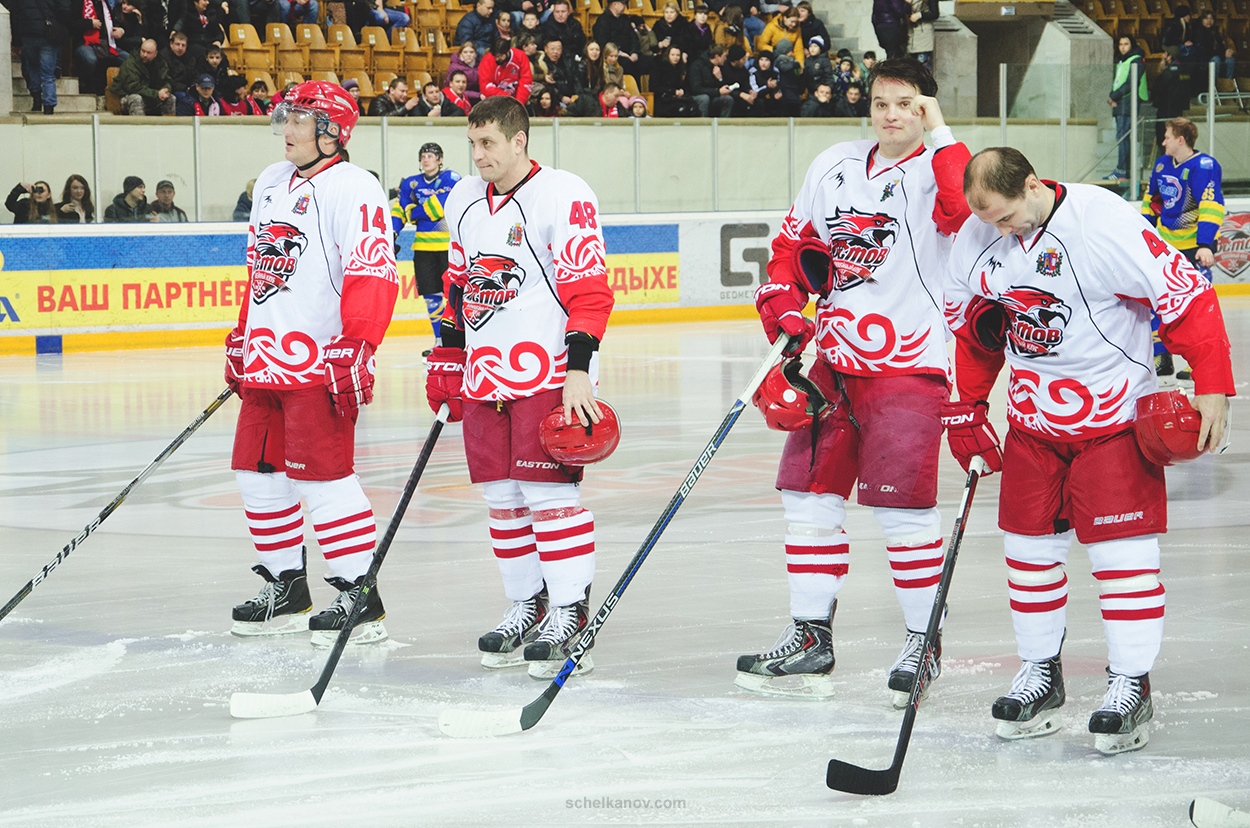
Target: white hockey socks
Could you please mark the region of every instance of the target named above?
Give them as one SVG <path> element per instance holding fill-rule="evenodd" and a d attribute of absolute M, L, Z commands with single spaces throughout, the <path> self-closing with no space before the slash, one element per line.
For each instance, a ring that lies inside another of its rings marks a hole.
<path fill-rule="evenodd" d="M 236 479 L 244 504 L 247 523 L 260 561 L 275 577 L 286 571 L 303 567 L 302 549 L 304 540 L 304 521 L 298 492 L 285 473 L 260 474 L 256 472 L 236 471 Z"/>
<path fill-rule="evenodd" d="M 782 501 L 788 526 L 785 538 L 786 563 L 790 593 L 790 611 L 794 619 L 828 621 L 834 601 L 846 578 L 849 564 L 849 539 L 841 527 L 846 515 L 843 497 L 831 494 L 817 494 L 782 490 Z"/>
<path fill-rule="evenodd" d="M 489 526 L 493 550 L 503 579 L 505 595 L 510 601 L 525 601 L 536 595 L 543 588 L 543 577 L 533 527 L 533 519 L 530 509 L 525 506 L 520 487 L 515 480 L 486 481 L 483 485 L 483 493 L 489 508 Z"/>
<path fill-rule="evenodd" d="M 1058 535 L 1029 536 L 1005 533 L 1005 555 L 1008 568 L 1008 591 L 1019 656 L 1024 661 L 1038 662 L 1050 659 L 1059 654 L 1066 626 L 1066 605 L 1068 597 L 1068 583 L 1065 567 L 1074 533 L 1070 531 Z"/>
<path fill-rule="evenodd" d="M 547 586 L 550 604 L 555 607 L 567 606 L 582 600 L 594 576 L 595 566 L 594 522 L 592 513 L 579 506 L 579 487 L 575 484 L 537 483 L 522 481 L 520 485 L 526 504 L 532 511 L 534 533 L 543 579 Z"/>
<path fill-rule="evenodd" d="M 937 508 L 921 509 L 905 509 L 874 507 L 874 515 L 885 533 L 887 551 L 898 600 L 903 612 L 907 629 L 912 632 L 922 632 L 926 630 L 941 576 L 944 554 L 939 512 Z"/>
<path fill-rule="evenodd" d="M 1152 668 L 1160 650 L 1164 626 L 1165 590 L 1159 579 L 1160 553 L 1157 535 L 1151 535 L 1089 544 L 1088 549 L 1094 576 L 1099 581 L 1101 592 L 1100 603 L 1112 672 L 1127 676 L 1140 676 Z"/>
<path fill-rule="evenodd" d="M 377 535 L 373 511 L 356 475 L 350 475 L 335 481 L 297 481 L 296 485 L 308 504 L 319 546 L 331 571 L 335 576 L 353 582 L 365 573 L 371 564 Z"/>

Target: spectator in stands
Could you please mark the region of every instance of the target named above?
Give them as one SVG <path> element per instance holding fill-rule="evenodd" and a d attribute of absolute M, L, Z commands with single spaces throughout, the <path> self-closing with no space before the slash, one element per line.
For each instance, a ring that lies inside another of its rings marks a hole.
<path fill-rule="evenodd" d="M 249 95 L 254 104 L 259 111 L 258 114 L 263 115 L 269 114 L 270 110 L 268 85 L 262 80 L 258 80 L 252 84 L 249 90 Z"/>
<path fill-rule="evenodd" d="M 385 5 L 384 0 L 369 0 L 370 7 L 367 19 L 369 25 L 384 27 L 389 37 L 394 27 L 406 28 L 411 21 L 411 17 L 402 10 L 389 8 Z"/>
<path fill-rule="evenodd" d="M 907 51 L 909 56 L 923 64 L 928 70 L 933 71 L 933 54 L 935 42 L 935 21 L 939 15 L 938 0 L 910 0 L 911 10 L 909 17 L 910 27 L 908 33 Z"/>
<path fill-rule="evenodd" d="M 833 100 L 833 91 L 831 85 L 826 82 L 819 83 L 813 92 L 801 106 L 800 117 L 835 117 L 835 106 Z"/>
<path fill-rule="evenodd" d="M 499 39 L 493 45 L 491 50 L 482 60 L 479 71 L 482 97 L 506 96 L 515 98 L 523 105 L 528 102 L 533 84 L 533 79 L 529 61 L 522 51 L 511 46 L 509 40 Z"/>
<path fill-rule="evenodd" d="M 621 49 L 620 63 L 626 73 L 639 78 L 650 66 L 641 59 L 639 39 L 628 19 L 624 16 L 625 0 L 609 0 L 606 13 L 599 16 L 592 27 L 593 38 L 601 43 L 614 43 Z"/>
<path fill-rule="evenodd" d="M 655 97 L 656 115 L 660 117 L 687 117 L 696 115 L 698 111 L 697 106 L 688 92 L 686 76 L 686 65 L 683 61 L 684 53 L 679 45 L 669 45 L 666 61 L 657 62 L 652 71 L 650 83 L 650 91 Z"/>
<path fill-rule="evenodd" d="M 129 54 L 138 50 L 143 42 L 145 29 L 142 13 L 131 0 L 121 0 L 115 5 L 113 13 L 114 25 L 123 32 L 116 39 L 118 51 Z"/>
<path fill-rule="evenodd" d="M 59 223 L 58 212 L 53 201 L 50 185 L 43 181 L 36 181 L 33 185 L 21 183 L 17 184 L 10 193 L 5 203 L 6 208 L 14 215 L 14 224 L 35 223 Z"/>
<path fill-rule="evenodd" d="M 58 101 L 55 83 L 58 60 L 62 45 L 50 41 L 48 20 L 59 24 L 62 31 L 66 28 L 61 21 L 68 19 L 69 7 L 67 0 L 20 0 L 13 5 L 12 27 L 15 41 L 20 39 L 22 51 L 22 65 L 33 100 L 32 111 L 53 114 Z"/>
<path fill-rule="evenodd" d="M 519 30 L 513 37 L 513 43 L 519 47 L 518 38 L 524 33 L 529 33 L 533 38 L 536 44 L 542 38 L 538 13 L 531 9 L 524 13 Z"/>
<path fill-rule="evenodd" d="M 510 42 L 514 35 L 512 18 L 510 14 L 502 13 L 495 16 L 495 31 L 494 38 L 497 40 L 501 39 Z"/>
<path fill-rule="evenodd" d="M 193 0 L 193 4 L 175 27 L 186 34 L 188 39 L 188 50 L 192 56 L 198 58 L 203 57 L 211 46 L 223 46 L 227 40 L 224 29 L 218 18 L 218 10 L 213 8 L 207 0 Z M 280 4 L 288 0 L 278 0 Z M 286 16 L 284 11 L 284 21 Z"/>
<path fill-rule="evenodd" d="M 1206 10 L 1202 14 L 1194 33 L 1194 42 L 1198 51 L 1198 57 L 1204 64 L 1208 62 L 1216 64 L 1216 78 L 1231 79 L 1235 77 L 1235 51 L 1230 40 L 1225 38 L 1215 26 L 1215 18 L 1212 11 Z M 1205 72 L 1201 77 L 1201 83 L 1204 89 L 1208 81 Z"/>
<path fill-rule="evenodd" d="M 913 14 L 910 0 L 873 0 L 871 21 L 879 44 L 887 58 L 903 57 L 906 51 L 910 16 Z"/>
<path fill-rule="evenodd" d="M 725 46 L 727 50 L 736 45 L 742 47 L 744 51 L 748 53 L 752 51 L 742 24 L 743 19 L 741 6 L 733 5 L 727 5 L 721 13 L 720 20 L 713 28 L 713 41 Z"/>
<path fill-rule="evenodd" d="M 756 93 L 756 102 L 751 113 L 753 117 L 779 117 L 782 112 L 782 94 L 779 87 L 779 75 L 773 64 L 773 53 L 769 51 L 762 51 L 756 56 L 755 63 L 750 72 L 750 83 L 752 91 Z"/>
<path fill-rule="evenodd" d="M 750 74 L 747 65 L 748 55 L 745 49 L 738 43 L 727 47 L 724 75 L 731 88 L 734 103 L 731 115 L 735 117 L 749 117 L 758 97 L 750 85 Z M 736 6 L 726 6 L 726 10 L 737 8 Z"/>
<path fill-rule="evenodd" d="M 180 116 L 218 116 L 222 114 L 220 103 L 214 94 L 216 82 L 211 75 L 203 74 L 197 78 L 195 84 L 191 90 L 177 97 L 176 114 Z"/>
<path fill-rule="evenodd" d="M 783 39 L 788 40 L 794 48 L 791 56 L 798 63 L 798 67 L 801 72 L 803 61 L 802 57 L 805 49 L 793 46 L 802 40 L 802 34 L 799 25 L 799 14 L 797 8 L 790 8 L 774 17 L 757 40 L 757 49 L 772 51 L 777 54 L 777 44 Z M 776 68 L 781 69 L 780 64 Z"/>
<path fill-rule="evenodd" d="M 232 214 L 233 220 L 237 222 L 246 222 L 250 221 L 250 215 L 253 205 L 252 192 L 257 179 L 252 179 L 247 182 L 244 190 L 240 195 Z"/>
<path fill-rule="evenodd" d="M 527 108 L 531 117 L 557 117 L 561 114 L 559 104 L 555 97 L 552 89 L 544 87 L 536 96 L 531 96 L 531 101 Z"/>
<path fill-rule="evenodd" d="M 646 65 L 650 66 L 659 59 L 660 51 L 657 38 L 647 25 L 645 19 L 638 15 L 629 15 L 627 18 L 639 39 L 640 55 L 644 58 Z"/>
<path fill-rule="evenodd" d="M 132 116 L 155 115 L 174 115 L 176 104 L 172 91 L 167 68 L 158 55 L 157 45 L 154 40 L 144 40 L 139 47 L 121 66 L 109 90 L 120 99 L 123 112 Z"/>
<path fill-rule="evenodd" d="M 586 45 L 578 71 L 577 86 L 579 96 L 583 92 L 597 93 L 602 91 L 607 82 L 604 69 L 604 62 L 601 46 L 597 41 L 591 40 Z"/>
<path fill-rule="evenodd" d="M 452 71 L 448 85 L 442 91 L 444 97 L 451 105 L 455 111 L 448 113 L 457 117 L 468 114 L 473 104 L 467 97 L 467 79 L 464 71 Z"/>
<path fill-rule="evenodd" d="M 647 102 L 645 97 L 640 95 L 633 98 L 628 107 L 631 117 L 637 119 L 645 119 L 651 117 L 648 111 Z"/>
<path fill-rule="evenodd" d="M 1180 47 L 1169 46 L 1163 55 L 1162 68 L 1151 89 L 1151 101 L 1157 109 L 1156 134 L 1156 157 L 1163 148 L 1163 141 L 1167 121 L 1182 115 L 1189 106 L 1192 87 L 1190 80 L 1182 74 L 1182 69 L 1176 57 Z"/>
<path fill-rule="evenodd" d="M 540 38 L 540 44 L 555 38 L 562 43 L 563 53 L 570 56 L 581 54 L 586 46 L 587 38 L 579 21 L 571 15 L 571 5 L 569 0 L 554 0 L 550 8 L 551 13 L 547 20 L 542 23 L 541 30 L 546 39 Z"/>
<path fill-rule="evenodd" d="M 341 86 L 351 94 L 356 103 L 360 115 L 366 115 L 366 108 L 360 98 L 360 93 L 359 84 L 357 80 L 349 78 L 343 81 Z M 277 101 L 271 101 L 271 105 L 276 106 Z"/>
<path fill-rule="evenodd" d="M 620 49 L 613 43 L 608 43 L 603 46 L 602 71 L 606 82 L 615 83 L 623 88 L 626 86 L 624 80 L 625 74 L 623 68 L 619 63 L 620 55 Z"/>
<path fill-rule="evenodd" d="M 846 91 L 850 85 L 857 82 L 854 73 L 854 61 L 848 57 L 840 59 L 833 74 L 831 85 L 833 89 L 835 98 L 845 97 Z"/>
<path fill-rule="evenodd" d="M 397 77 L 390 80 L 385 93 L 377 96 L 369 105 L 367 114 L 371 116 L 380 116 L 401 117 L 416 114 L 415 110 L 419 102 L 419 98 L 409 99 L 408 94 L 408 87 L 405 80 Z"/>
<path fill-rule="evenodd" d="M 416 104 L 412 114 L 421 117 L 441 117 L 445 115 L 455 115 L 459 110 L 445 98 L 440 89 L 432 80 L 423 85 L 420 96 L 416 100 Z"/>
<path fill-rule="evenodd" d="M 473 10 L 467 13 L 457 25 L 454 40 L 455 45 L 472 43 L 475 48 L 474 61 L 470 66 L 475 65 L 477 56 L 486 54 L 495 38 L 496 28 L 493 19 L 495 0 L 478 0 Z M 475 86 L 470 78 L 470 87 Z"/>
<path fill-rule="evenodd" d="M 466 88 L 463 94 L 471 104 L 476 104 L 481 98 L 478 64 L 478 52 L 474 42 L 466 42 L 451 59 L 447 75 L 447 80 L 449 85 L 453 73 L 457 71 L 464 73 L 466 81 Z"/>
<path fill-rule="evenodd" d="M 74 57 L 78 70 L 80 92 L 87 94 L 102 94 L 105 86 L 105 73 L 107 68 L 120 65 L 129 55 L 120 52 L 115 40 L 125 33 L 112 23 L 111 10 L 104 0 L 74 0 L 70 4 L 71 11 L 68 29 L 75 38 Z"/>
<path fill-rule="evenodd" d="M 726 49 L 718 44 L 712 44 L 708 49 L 707 54 L 691 61 L 688 80 L 691 96 L 699 111 L 700 117 L 729 117 L 732 111 L 734 101 L 729 81 L 725 79 L 724 68 L 726 60 Z"/>
<path fill-rule="evenodd" d="M 109 223 L 122 223 L 145 222 L 150 221 L 150 214 L 151 210 L 145 196 L 145 185 L 142 179 L 137 176 L 128 176 L 124 179 L 123 192 L 115 196 L 111 204 L 105 209 L 104 222 Z"/>
<path fill-rule="evenodd" d="M 683 62 L 688 60 L 691 47 L 690 22 L 680 15 L 680 9 L 677 3 L 670 1 L 663 4 L 662 10 L 663 18 L 657 21 L 653 29 L 661 55 L 667 56 L 667 51 L 670 46 L 675 46 L 681 49 L 683 56 Z"/>
<path fill-rule="evenodd" d="M 835 101 L 834 117 L 847 118 L 860 118 L 869 116 L 869 106 L 862 87 L 859 82 L 854 82 L 848 86 L 843 97 L 839 98 Z"/>
<path fill-rule="evenodd" d="M 807 0 L 800 0 L 795 7 L 799 13 L 799 24 L 804 46 L 809 45 L 813 37 L 820 36 L 827 49 L 831 46 L 832 42 L 828 31 L 825 25 L 815 14 L 811 3 Z"/>
<path fill-rule="evenodd" d="M 1118 148 L 1118 158 L 1115 170 L 1107 176 L 1108 180 L 1126 180 L 1131 162 L 1131 150 L 1130 137 L 1132 120 L 1130 91 L 1133 64 L 1137 65 L 1139 101 L 1147 101 L 1147 73 L 1144 64 L 1144 54 L 1127 35 L 1118 38 L 1114 80 L 1108 103 L 1112 107 L 1116 128 L 1116 136 Z"/>
<path fill-rule="evenodd" d="M 544 87 L 552 90 L 559 104 L 563 107 L 568 106 L 577 92 L 576 71 L 563 54 L 563 42 L 558 39 L 551 39 L 545 44 L 540 61 L 542 65 L 542 82 Z"/>
<path fill-rule="evenodd" d="M 247 79 L 241 76 L 231 75 L 223 82 L 217 86 L 217 95 L 222 115 L 231 116 L 264 115 L 265 111 L 247 94 Z"/>
<path fill-rule="evenodd" d="M 302 23 L 317 24 L 319 17 L 319 6 L 316 0 L 277 0 L 279 10 L 280 22 L 284 22 L 293 30 Z"/>
<path fill-rule="evenodd" d="M 1177 51 L 1173 54 L 1173 62 L 1186 62 L 1190 55 L 1186 54 L 1186 50 L 1192 51 L 1194 44 L 1194 26 L 1192 22 L 1190 6 L 1184 5 L 1177 5 L 1174 10 L 1174 16 L 1164 25 L 1160 34 L 1160 42 L 1161 50 L 1165 52 L 1171 47 Z"/>
<path fill-rule="evenodd" d="M 567 113 L 568 117 L 613 118 L 624 118 L 629 117 L 628 111 L 621 103 L 622 90 L 616 83 L 609 83 L 604 86 L 602 92 L 596 93 L 588 91 L 582 94 L 568 106 Z"/>
<path fill-rule="evenodd" d="M 869 50 L 864 52 L 862 59 L 858 66 L 860 83 L 866 86 L 869 82 L 869 77 L 877 59 L 875 51 Z"/>
<path fill-rule="evenodd" d="M 204 56 L 196 59 L 196 69 L 194 76 L 207 74 L 212 76 L 217 87 L 221 88 L 224 82 L 230 75 L 230 68 L 223 50 L 218 46 L 209 46 L 205 52 Z"/>
<path fill-rule="evenodd" d="M 536 87 L 541 81 L 541 75 L 539 61 L 540 54 L 535 37 L 528 32 L 523 31 L 513 39 L 513 45 L 524 53 L 530 64 L 530 71 Z"/>
<path fill-rule="evenodd" d="M 794 117 L 800 114 L 803 93 L 802 76 L 802 66 L 792 55 L 793 46 L 789 39 L 783 38 L 777 44 L 775 52 L 775 63 L 779 77 L 779 88 L 781 92 L 782 115 L 786 117 Z"/>
<path fill-rule="evenodd" d="M 688 53 L 688 62 L 706 54 L 710 46 L 715 40 L 715 35 L 709 23 L 709 8 L 703 4 L 695 7 L 693 20 L 688 27 L 690 49 Z"/>
<path fill-rule="evenodd" d="M 58 216 L 58 223 L 92 223 L 94 219 L 94 206 L 91 195 L 90 187 L 83 175 L 73 174 L 67 178 L 63 189 L 62 200 L 56 204 Z"/>
<path fill-rule="evenodd" d="M 175 190 L 173 183 L 167 180 L 163 180 L 158 183 L 156 190 L 156 200 L 151 206 L 151 220 L 155 222 L 188 222 L 187 214 L 174 204 Z"/>
<path fill-rule="evenodd" d="M 175 95 L 187 92 L 192 85 L 196 74 L 194 70 L 195 62 L 194 57 L 188 53 L 188 39 L 185 33 L 180 31 L 175 31 L 170 35 L 168 45 L 160 51 L 159 56 L 165 64 L 170 80 L 170 89 Z"/>
<path fill-rule="evenodd" d="M 827 83 L 833 88 L 835 74 L 833 66 L 828 56 L 824 53 L 825 43 L 821 36 L 814 35 L 807 47 L 807 53 L 803 68 L 804 86 L 809 91 L 814 91 L 819 84 Z"/>

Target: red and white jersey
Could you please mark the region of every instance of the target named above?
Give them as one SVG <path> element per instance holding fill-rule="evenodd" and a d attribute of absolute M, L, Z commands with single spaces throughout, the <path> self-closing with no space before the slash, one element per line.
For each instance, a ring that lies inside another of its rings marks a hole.
<path fill-rule="evenodd" d="M 309 179 L 302 178 L 288 160 L 268 167 L 254 184 L 248 246 L 249 300 L 240 309 L 239 326 L 244 332 L 245 385 L 285 390 L 323 383 L 323 347 L 339 333 L 379 345 L 390 322 L 398 292 L 398 279 L 390 235 L 390 209 L 383 189 L 373 174 L 339 159 Z"/>
<path fill-rule="evenodd" d="M 596 197 L 587 184 L 574 174 L 533 163 L 529 176 L 510 192 L 502 195 L 480 177 L 463 178 L 451 191 L 445 207 L 450 236 L 449 279 L 463 291 L 461 312 L 467 355 L 463 386 L 464 398 L 476 401 L 516 400 L 563 386 L 567 365 L 566 332 L 577 331 L 602 339 L 614 300 L 607 278 L 604 243 Z M 590 365 L 591 382 L 597 382 L 597 354 Z"/>
<path fill-rule="evenodd" d="M 835 283 L 817 299 L 817 354 L 843 373 L 854 375 L 950 374 L 941 291 L 951 236 L 969 213 L 962 193 L 962 174 L 970 154 L 963 144 L 952 143 L 935 150 L 923 146 L 902 161 L 878 159 L 876 141 L 859 141 L 836 144 L 816 158 L 774 244 L 768 268 L 771 282 L 786 282 L 811 292 L 802 275 L 793 271 L 792 250 L 801 237 L 817 237 L 828 245 L 836 272 Z"/>
<path fill-rule="evenodd" d="M 1008 418 L 1012 425 L 1051 439 L 1080 440 L 1124 429 L 1135 417 L 1136 399 L 1159 390 L 1153 368 L 1151 310 L 1160 315 L 1160 336 L 1170 349 L 1190 358 L 1198 393 L 1233 393 L 1228 341 L 1214 290 L 1186 259 L 1143 222 L 1134 207 L 1099 186 L 1045 182 L 1056 191 L 1056 204 L 1048 220 L 1029 238 L 1007 234 L 973 216 L 961 228 L 952 249 L 946 311 L 952 330 L 960 329 L 976 296 L 999 302 L 1008 309 L 1009 326 L 1006 359 L 1009 365 Z M 962 398 L 984 398 L 1000 362 L 987 378 L 974 360 L 964 361 L 965 349 L 959 351 L 957 384 Z"/>

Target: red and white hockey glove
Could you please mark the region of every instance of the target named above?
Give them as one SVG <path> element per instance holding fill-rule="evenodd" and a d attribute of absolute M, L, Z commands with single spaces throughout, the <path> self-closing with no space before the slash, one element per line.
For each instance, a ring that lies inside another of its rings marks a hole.
<path fill-rule="evenodd" d="M 446 402 L 449 408 L 448 422 L 459 422 L 462 418 L 462 387 L 466 356 L 465 349 L 439 346 L 433 349 L 427 360 L 427 375 L 426 384 L 427 400 L 431 410 L 437 413 L 442 403 Z"/>
<path fill-rule="evenodd" d="M 827 244 L 818 238 L 804 237 L 797 242 L 792 251 L 792 266 L 794 271 L 802 275 L 809 287 L 809 293 L 827 295 L 832 284 L 834 284 L 832 259 Z"/>
<path fill-rule="evenodd" d="M 239 394 L 245 371 L 244 364 L 244 338 L 242 332 L 236 328 L 227 334 L 225 341 L 226 362 L 225 369 L 225 380 L 227 385 L 235 394 Z"/>
<path fill-rule="evenodd" d="M 1005 348 L 1007 339 L 1008 317 L 1006 308 L 997 302 L 979 297 L 975 297 L 967 313 L 967 323 L 973 339 L 983 350 L 992 353 L 1001 353 Z"/>
<path fill-rule="evenodd" d="M 947 432 L 948 442 L 952 453 L 966 473 L 972 458 L 978 454 L 985 462 L 988 474 L 1002 470 L 1002 456 L 999 438 L 987 418 L 988 405 L 985 401 L 969 402 L 944 402 L 941 411 L 942 423 Z"/>
<path fill-rule="evenodd" d="M 808 298 L 798 287 L 780 282 L 769 282 L 758 288 L 755 294 L 755 303 L 765 331 L 770 343 L 774 343 L 781 333 L 798 338 L 797 344 L 793 344 L 786 349 L 787 354 L 799 353 L 815 335 L 815 323 L 803 316 L 802 310 Z"/>
<path fill-rule="evenodd" d="M 324 350 L 325 367 L 324 380 L 339 416 L 347 416 L 356 412 L 359 407 L 372 401 L 374 380 L 374 346 L 361 339 L 339 336 L 333 337 Z"/>

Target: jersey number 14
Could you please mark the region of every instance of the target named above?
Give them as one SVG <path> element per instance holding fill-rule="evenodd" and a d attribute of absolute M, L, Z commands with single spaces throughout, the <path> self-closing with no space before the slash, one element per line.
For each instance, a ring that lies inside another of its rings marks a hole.
<path fill-rule="evenodd" d="M 372 226 L 385 234 L 387 230 L 387 225 L 384 217 L 382 208 L 378 206 L 372 220 Z M 359 206 L 362 214 L 362 233 L 370 233 L 370 226 L 368 205 L 363 204 Z"/>

